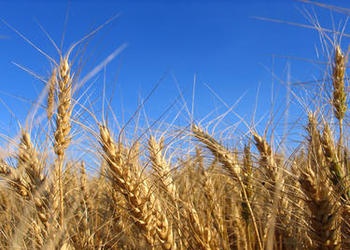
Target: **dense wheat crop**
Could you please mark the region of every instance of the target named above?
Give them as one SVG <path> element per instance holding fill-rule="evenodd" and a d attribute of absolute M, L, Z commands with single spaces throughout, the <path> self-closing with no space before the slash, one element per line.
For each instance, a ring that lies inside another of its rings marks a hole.
<path fill-rule="evenodd" d="M 169 127 L 164 131 L 154 131 L 152 125 L 132 140 L 123 129 L 116 129 L 117 125 L 94 111 L 92 107 L 84 103 L 76 90 L 80 83 L 71 61 L 72 48 L 67 54 L 61 54 L 48 77 L 44 92 L 46 99 L 34 115 L 43 121 L 38 124 L 22 124 L 19 136 L 8 140 L 8 150 L 2 150 L 0 161 L 0 249 L 241 249 L 350 249 L 350 195 L 349 128 L 347 109 L 348 105 L 347 52 L 343 49 L 349 44 L 341 44 L 332 40 L 328 65 L 325 69 L 329 84 L 328 103 L 329 114 L 322 109 L 305 110 L 303 121 L 293 126 L 304 133 L 294 149 L 285 150 L 271 143 L 273 136 L 265 136 L 252 126 L 244 139 L 244 146 L 227 146 L 220 137 L 216 136 L 192 117 L 191 122 L 180 128 Z M 85 156 L 77 155 L 70 149 L 83 144 L 87 152 Z M 83 120 L 84 114 L 88 114 L 93 120 Z"/>

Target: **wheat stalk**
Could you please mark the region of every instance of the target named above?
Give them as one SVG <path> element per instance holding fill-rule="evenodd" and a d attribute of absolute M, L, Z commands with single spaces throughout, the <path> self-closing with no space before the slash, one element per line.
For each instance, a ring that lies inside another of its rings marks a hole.
<path fill-rule="evenodd" d="M 39 161 L 36 150 L 32 144 L 29 133 L 25 131 L 23 131 L 19 148 L 18 158 L 18 162 L 19 168 L 24 168 L 27 175 L 32 186 L 37 187 L 41 186 L 41 185 L 44 181 L 45 178 L 42 173 L 42 169 L 41 164 Z"/>
<path fill-rule="evenodd" d="M 161 138 L 159 142 L 152 136 L 149 138 L 148 147 L 149 147 L 150 159 L 152 164 L 152 168 L 154 169 L 158 176 L 164 189 L 165 189 L 175 202 L 178 198 L 178 193 L 176 185 L 175 185 L 170 173 L 171 169 L 170 170 L 170 165 L 166 160 L 163 154 L 164 144 L 164 138 Z"/>
<path fill-rule="evenodd" d="M 217 248 L 219 247 L 223 249 L 229 249 L 229 236 L 227 230 L 227 226 L 224 219 L 224 215 L 222 207 L 220 204 L 220 198 L 212 180 L 211 176 L 206 169 L 202 168 L 202 179 L 203 177 L 202 185 L 205 198 L 206 196 L 207 210 L 207 221 L 213 221 L 214 229 L 211 229 L 211 238 L 210 245 Z M 197 156 L 195 157 L 201 156 L 197 150 Z M 206 227 L 209 227 L 210 223 L 206 223 L 209 225 Z M 218 244 L 220 241 L 220 245 Z"/>
<path fill-rule="evenodd" d="M 299 168 L 300 173 L 299 180 L 301 187 L 307 198 L 306 203 L 311 212 L 310 218 L 311 230 L 309 230 L 309 236 L 312 240 L 312 245 L 313 249 L 341 249 L 341 205 L 339 201 L 339 197 L 334 190 L 334 186 L 329 179 L 329 173 L 330 169 L 335 175 L 341 174 L 340 169 L 335 166 L 328 168 L 325 156 L 329 159 L 330 157 L 335 156 L 336 152 L 331 152 L 335 148 L 332 148 L 330 140 L 330 131 L 326 124 L 323 138 L 317 128 L 317 123 L 315 115 L 311 113 L 309 115 L 309 122 L 307 128 L 309 134 L 308 145 L 309 158 L 307 164 Z"/>
<path fill-rule="evenodd" d="M 337 151 L 333 141 L 333 137 L 332 133 L 328 124 L 326 123 L 324 127 L 323 133 L 320 139 L 324 154 L 325 158 L 325 166 L 329 168 L 327 169 L 330 173 L 330 177 L 334 185 L 348 201 L 349 197 L 350 199 L 349 192 L 349 187 L 348 176 L 346 176 L 346 171 L 342 163 L 339 159 Z"/>
<path fill-rule="evenodd" d="M 309 231 L 309 235 L 312 240 L 312 249 L 341 249 L 341 207 L 338 199 L 333 196 L 334 191 L 331 184 L 329 182 L 326 177 L 316 173 L 312 168 L 308 167 L 302 169 L 299 181 L 303 190 L 308 198 L 306 202 L 311 212 L 310 221 L 311 230 Z"/>
<path fill-rule="evenodd" d="M 59 159 L 63 159 L 64 157 L 65 151 L 69 145 L 71 140 L 70 134 L 71 126 L 72 104 L 71 106 L 72 98 L 72 77 L 70 73 L 70 67 L 69 62 L 67 57 L 63 57 L 65 58 L 61 58 L 59 69 L 58 80 L 58 103 L 56 121 L 56 130 L 54 136 L 55 137 L 54 150 Z"/>
<path fill-rule="evenodd" d="M 36 209 L 38 217 L 44 227 L 39 226 L 33 219 L 33 223 L 34 229 L 38 232 L 35 234 L 35 238 L 39 246 L 43 246 L 46 239 L 48 235 L 49 221 L 49 215 L 47 209 L 47 204 L 46 206 L 43 201 L 43 200 L 47 199 L 41 195 L 46 192 L 44 185 L 45 181 L 45 177 L 42 173 L 42 167 L 38 157 L 38 154 L 36 150 L 31 141 L 29 133 L 23 129 L 22 134 L 20 141 L 18 153 L 18 170 L 25 170 L 21 172 L 22 178 L 25 179 L 28 186 L 28 195 L 33 199 Z"/>
<path fill-rule="evenodd" d="M 144 232 L 144 236 L 152 248 L 155 246 L 157 240 L 156 235 L 158 236 L 163 248 L 166 249 L 172 249 L 176 248 L 171 227 L 168 222 L 167 218 L 162 214 L 162 210 L 152 191 L 150 189 L 146 181 L 141 179 L 140 173 L 134 174 L 129 169 L 128 162 L 127 162 L 120 149 L 116 144 L 111 136 L 109 131 L 106 126 L 100 125 L 100 143 L 104 152 L 103 156 L 107 163 L 110 171 L 115 190 L 123 194 L 129 204 L 133 218 L 137 224 Z"/>
<path fill-rule="evenodd" d="M 71 140 L 70 133 L 71 128 L 72 100 L 72 77 L 70 71 L 70 67 L 68 57 L 62 57 L 60 61 L 58 76 L 58 103 L 56 119 L 56 130 L 54 134 L 54 150 L 57 156 L 55 171 L 58 184 L 58 189 L 59 199 L 58 209 L 59 207 L 59 218 L 60 226 L 63 226 L 64 213 L 63 180 L 62 182 L 63 167 L 65 155 L 65 151 L 69 145 Z"/>
<path fill-rule="evenodd" d="M 343 120 L 347 110 L 347 94 L 345 90 L 345 83 L 344 78 L 345 80 L 346 63 L 347 59 L 341 50 L 340 46 L 336 46 L 335 51 L 334 59 L 332 81 L 333 79 L 333 96 L 332 103 L 334 110 L 335 115 L 339 122 L 339 130 L 340 134 L 339 141 L 339 148 L 342 147 L 343 141 Z"/>
<path fill-rule="evenodd" d="M 320 166 L 324 164 L 324 156 L 321 142 L 320 140 L 322 136 L 318 128 L 318 124 L 315 113 L 309 112 L 308 115 L 308 124 L 306 128 L 308 135 L 307 142 L 308 140 L 308 151 L 307 149 L 308 157 L 307 155 L 308 164 L 312 169 L 313 167 L 313 171 L 317 171 L 317 166 Z"/>
<path fill-rule="evenodd" d="M 284 180 L 282 177 L 282 169 L 279 169 L 276 161 L 276 157 L 273 152 L 271 147 L 266 140 L 266 139 L 253 132 L 253 137 L 255 141 L 255 144 L 260 154 L 260 164 L 261 168 L 267 172 L 266 184 L 269 191 L 270 196 L 269 200 L 271 199 L 272 203 L 271 210 L 268 214 L 266 230 L 264 234 L 264 238 L 266 242 L 266 249 L 273 249 L 273 243 L 276 239 L 275 240 L 276 228 L 276 221 L 283 197 L 283 192 Z"/>
<path fill-rule="evenodd" d="M 206 145 L 206 146 L 213 154 L 223 165 L 223 166 L 233 180 L 237 180 L 241 188 L 242 193 L 245 201 L 248 207 L 253 223 L 256 236 L 258 240 L 259 248 L 261 249 L 263 248 L 261 243 L 260 236 L 253 211 L 251 207 L 249 199 L 246 190 L 246 188 L 243 182 L 241 174 L 241 167 L 238 165 L 236 160 L 232 153 L 230 152 L 213 138 L 197 126 L 193 124 L 192 127 L 192 131 L 195 137 L 199 140 Z M 236 232 L 241 245 L 245 246 L 247 244 L 246 239 L 246 235 L 244 231 L 238 230 L 241 232 Z M 244 225 L 244 220 L 239 212 L 235 217 L 237 221 L 236 225 Z"/>

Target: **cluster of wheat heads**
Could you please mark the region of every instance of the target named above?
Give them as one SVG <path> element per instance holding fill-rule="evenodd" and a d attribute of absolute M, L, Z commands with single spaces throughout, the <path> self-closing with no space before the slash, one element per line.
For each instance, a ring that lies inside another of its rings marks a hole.
<path fill-rule="evenodd" d="M 339 46 L 334 46 L 331 74 L 332 88 L 330 103 L 337 125 L 331 124 L 325 115 L 317 111 L 311 111 L 304 115 L 308 120 L 304 130 L 305 139 L 290 155 L 276 151 L 266 137 L 254 130 L 246 137 L 247 144 L 242 148 L 229 148 L 199 125 L 190 124 L 190 129 L 182 129 L 178 140 L 191 140 L 191 148 L 183 155 L 183 149 L 171 148 L 181 144 L 165 144 L 175 138 L 157 137 L 146 133 L 132 141 L 103 120 L 93 125 L 79 121 L 79 113 L 73 113 L 79 99 L 74 97 L 74 86 L 76 82 L 69 55 L 60 58 L 47 82 L 47 103 L 45 111 L 48 123 L 53 129 L 48 129 L 48 140 L 42 141 L 27 125 L 21 129 L 19 137 L 8 141 L 16 141 L 15 150 L 8 153 L 3 150 L 0 161 L 0 249 L 243 249 L 350 249 L 350 165 L 348 159 L 346 112 L 347 112 L 346 69 L 347 59 Z M 86 138 L 75 138 L 72 133 L 73 124 L 90 133 L 95 143 L 92 149 L 93 160 L 78 156 L 68 152 L 70 146 L 81 143 Z M 99 169 L 97 175 L 87 171 L 97 163 Z"/>

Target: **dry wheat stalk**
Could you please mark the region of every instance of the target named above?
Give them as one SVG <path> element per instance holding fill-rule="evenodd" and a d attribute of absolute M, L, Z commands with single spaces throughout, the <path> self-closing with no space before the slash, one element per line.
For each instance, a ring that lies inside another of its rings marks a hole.
<path fill-rule="evenodd" d="M 243 156 L 242 170 L 243 174 L 243 182 L 246 188 L 247 198 L 250 204 L 254 204 L 256 202 L 256 198 L 254 194 L 259 192 L 255 187 L 256 183 L 255 182 L 255 175 L 253 171 L 253 166 L 252 155 L 250 145 L 244 145 Z M 253 228 L 252 219 L 250 215 L 249 208 L 246 202 L 242 201 L 242 215 L 246 223 L 247 240 L 250 249 L 255 248 L 256 239 Z M 257 207 L 254 207 L 255 211 L 259 211 Z M 258 212 L 255 214 L 259 214 Z"/>
<path fill-rule="evenodd" d="M 252 163 L 250 147 L 250 146 L 245 145 L 243 153 L 244 153 L 243 164 L 243 182 L 246 187 L 247 197 L 250 202 L 253 196 L 253 163 Z M 243 202 L 242 205 L 243 210 L 242 211 L 243 217 L 246 221 L 248 225 L 251 219 L 249 215 L 249 210 L 247 206 L 247 203 Z"/>
<path fill-rule="evenodd" d="M 213 224 L 214 229 L 211 229 L 212 235 L 210 244 L 214 247 L 224 249 L 229 249 L 229 238 L 225 221 L 224 220 L 224 215 L 217 192 L 215 188 L 214 184 L 208 171 L 202 168 L 202 175 L 203 179 L 202 183 L 204 194 L 206 198 L 207 208 L 207 217 L 208 225 Z"/>
<path fill-rule="evenodd" d="M 61 58 L 59 69 L 58 78 L 58 102 L 56 122 L 55 140 L 54 147 L 55 152 L 58 157 L 64 157 L 65 150 L 69 146 L 71 139 L 70 134 L 71 126 L 72 104 L 71 106 L 72 98 L 72 77 L 70 71 L 70 67 L 69 62 L 67 57 L 63 57 L 65 58 Z"/>
<path fill-rule="evenodd" d="M 349 193 L 349 185 L 348 176 L 346 176 L 346 169 L 344 169 L 344 165 L 342 163 L 339 159 L 336 147 L 334 144 L 332 132 L 327 122 L 324 127 L 323 133 L 320 139 L 322 145 L 323 151 L 325 158 L 325 167 L 328 167 L 324 171 L 329 171 L 332 182 L 337 190 L 342 194 L 344 198 L 348 200 L 350 198 Z"/>
<path fill-rule="evenodd" d="M 177 247 L 173 239 L 172 229 L 167 219 L 154 195 L 147 184 L 146 180 L 142 180 L 140 173 L 134 175 L 129 169 L 129 165 L 125 156 L 111 136 L 109 131 L 106 126 L 100 125 L 100 143 L 104 152 L 103 156 L 108 165 L 115 190 L 123 194 L 129 204 L 130 212 L 138 226 L 144 231 L 144 235 L 152 248 L 155 246 L 157 239 L 157 235 L 164 249 L 173 249 Z"/>
<path fill-rule="evenodd" d="M 177 188 L 174 182 L 170 173 L 171 170 L 170 165 L 166 160 L 163 154 L 164 144 L 164 138 L 161 138 L 159 142 L 152 136 L 150 136 L 148 144 L 149 149 L 151 164 L 152 162 L 152 167 L 155 171 L 161 181 L 161 183 L 163 187 L 171 196 L 174 201 L 178 199 L 178 195 Z"/>
<path fill-rule="evenodd" d="M 279 212 L 281 209 L 281 203 L 285 198 L 283 194 L 284 188 L 284 179 L 282 175 L 282 168 L 278 167 L 276 156 L 273 152 L 271 147 L 266 140 L 266 139 L 253 132 L 253 137 L 255 141 L 255 144 L 260 154 L 260 167 L 265 171 L 267 175 L 265 184 L 269 192 L 269 196 L 267 203 L 267 207 L 270 207 L 267 217 L 267 227 L 265 228 L 264 237 L 266 244 L 266 249 L 272 249 L 274 241 L 276 241 L 275 236 L 279 234 L 284 232 L 280 230 L 276 230 L 276 223 Z"/>
<path fill-rule="evenodd" d="M 64 158 L 65 151 L 69 145 L 71 140 L 70 134 L 71 126 L 72 104 L 71 106 L 72 98 L 72 77 L 70 71 L 70 67 L 69 63 L 68 58 L 64 57 L 65 58 L 61 58 L 58 75 L 58 103 L 56 121 L 55 141 L 54 146 L 54 150 L 56 154 L 60 159 Z"/>
<path fill-rule="evenodd" d="M 192 208 L 188 210 L 188 216 L 189 220 L 192 230 L 195 234 L 194 236 L 199 248 L 205 250 L 207 250 L 216 249 L 212 242 L 213 241 L 212 236 L 212 231 L 209 226 L 205 226 L 200 222 L 198 214 L 196 210 L 193 206 L 189 206 L 189 207 L 193 207 Z"/>
<path fill-rule="evenodd" d="M 244 184 L 242 179 L 241 168 L 238 164 L 233 154 L 224 147 L 208 134 L 201 129 L 197 126 L 193 124 L 192 127 L 192 131 L 195 137 L 203 143 L 223 165 L 223 166 L 233 180 L 237 180 L 240 186 L 243 197 L 248 207 L 253 223 L 255 232 L 258 242 L 260 250 L 262 246 L 260 236 L 256 222 L 250 203 L 249 199 L 247 195 L 246 188 Z M 239 226 L 237 231 L 234 233 L 237 233 L 238 245 L 244 246 L 247 244 L 246 237 L 246 232 Z M 234 217 L 236 221 L 235 225 L 243 225 L 245 222 L 242 216 L 242 212 L 237 212 L 237 216 Z"/>
<path fill-rule="evenodd" d="M 56 179 L 58 186 L 55 191 L 59 194 L 58 203 L 59 201 L 58 208 L 59 213 L 58 215 L 60 226 L 63 226 L 64 212 L 63 181 L 62 173 L 63 175 L 63 167 L 65 155 L 65 151 L 69 145 L 71 140 L 70 131 L 71 131 L 72 99 L 72 79 L 68 57 L 62 57 L 60 61 L 57 83 L 58 85 L 58 103 L 56 119 L 56 130 L 54 134 L 54 150 L 57 156 L 55 171 Z"/>
<path fill-rule="evenodd" d="M 171 200 L 172 205 L 170 208 L 170 212 L 174 217 L 173 221 L 177 221 L 177 223 L 182 223 L 181 218 L 179 204 L 178 205 L 179 200 L 178 189 L 175 183 L 171 174 L 171 167 L 169 162 L 165 159 L 165 155 L 163 155 L 164 145 L 164 136 L 158 142 L 154 136 L 150 136 L 148 143 L 149 155 L 152 167 L 156 174 L 158 183 L 162 189 L 166 191 L 167 198 Z M 186 244 L 186 240 L 184 239 L 183 234 L 184 234 L 179 226 L 176 231 L 177 232 L 180 243 L 179 247 L 181 248 L 183 244 Z M 183 215 L 186 216 L 188 213 L 185 212 Z M 185 220 L 189 218 L 184 218 Z"/>
<path fill-rule="evenodd" d="M 339 121 L 341 124 L 347 109 L 347 105 L 346 101 L 347 97 L 345 90 L 345 81 L 344 81 L 346 66 L 346 61 L 347 59 L 342 52 L 340 46 L 336 46 L 335 51 L 333 71 L 333 98 L 332 102 L 334 109 L 335 115 L 336 117 Z"/>
<path fill-rule="evenodd" d="M 236 179 L 240 179 L 241 177 L 241 167 L 237 164 L 237 160 L 235 158 L 233 154 L 224 147 L 208 134 L 198 127 L 198 126 L 194 125 L 192 127 L 192 133 L 193 131 L 195 137 L 199 140 L 206 145 L 206 146 L 213 154 L 221 162 L 231 178 Z"/>
<path fill-rule="evenodd" d="M 341 205 L 338 198 L 334 194 L 334 189 L 326 176 L 322 175 L 322 173 L 317 173 L 309 166 L 304 167 L 306 168 L 300 170 L 301 174 L 299 180 L 302 188 L 307 198 L 306 203 L 311 212 L 310 219 L 310 224 L 311 230 L 309 230 L 309 236 L 312 240 L 312 249 L 341 249 Z"/>
<path fill-rule="evenodd" d="M 295 245 L 300 247 L 304 249 L 308 249 L 312 244 L 312 240 L 308 234 L 308 220 L 305 218 L 308 217 L 308 211 L 306 203 L 307 198 L 303 190 L 299 181 L 301 177 L 300 166 L 303 166 L 307 164 L 306 154 L 301 153 L 301 157 L 297 155 L 291 165 L 291 180 L 292 184 L 290 184 L 289 189 L 289 204 L 292 206 L 290 211 L 285 211 L 285 213 L 290 213 L 291 215 L 290 221 L 284 221 L 290 226 L 286 228 L 289 234 L 291 231 L 291 237 L 293 237 Z"/>
<path fill-rule="evenodd" d="M 267 187 L 273 192 L 274 192 L 274 188 L 277 180 L 276 181 L 278 170 L 278 169 L 276 161 L 275 156 L 272 151 L 271 147 L 265 139 L 257 134 L 258 133 L 252 132 L 255 143 L 256 146 L 260 154 L 260 160 L 259 164 L 262 168 L 266 170 L 267 177 L 267 181 L 271 182 L 271 187 Z"/>
<path fill-rule="evenodd" d="M 326 124 L 323 136 L 322 137 L 317 127 L 317 123 L 315 114 L 309 112 L 309 121 L 307 129 L 309 135 L 308 140 L 308 149 L 307 164 L 302 164 L 299 168 L 300 175 L 299 180 L 302 189 L 306 196 L 306 203 L 311 213 L 309 220 L 310 224 L 309 236 L 312 240 L 312 249 L 340 249 L 341 245 L 341 213 L 340 194 L 336 193 L 329 174 L 330 170 L 336 172 L 340 170 L 333 166 L 331 170 L 327 164 L 327 158 L 337 155 L 332 147 L 330 131 Z"/>
<path fill-rule="evenodd" d="M 309 112 L 308 115 L 308 124 L 306 128 L 306 129 L 308 133 L 308 149 L 307 151 L 308 155 L 307 157 L 308 161 L 308 165 L 314 169 L 312 170 L 317 172 L 317 166 L 320 166 L 324 164 L 324 156 L 322 146 L 320 139 L 322 137 L 318 128 L 318 124 L 315 113 Z"/>
<path fill-rule="evenodd" d="M 80 165 L 80 185 L 81 197 L 79 197 L 82 211 L 80 216 L 79 217 L 80 222 L 82 226 L 81 227 L 81 234 L 84 242 L 84 246 L 92 248 L 94 245 L 94 238 L 91 231 L 91 220 L 93 205 L 93 201 L 90 195 L 91 195 L 88 186 L 87 173 L 86 175 L 85 164 L 83 160 Z"/>
<path fill-rule="evenodd" d="M 47 239 L 48 234 L 49 220 L 49 215 L 47 209 L 47 205 L 44 204 L 45 197 L 42 196 L 45 192 L 45 186 L 44 188 L 45 178 L 42 172 L 42 167 L 38 157 L 38 153 L 32 143 L 28 132 L 23 130 L 22 135 L 20 141 L 18 155 L 18 170 L 25 170 L 20 173 L 25 180 L 26 178 L 26 183 L 28 183 L 29 191 L 28 195 L 32 198 L 36 208 L 36 212 L 38 217 L 42 224 L 42 226 L 38 225 L 35 220 L 32 221 L 35 230 L 38 232 L 35 237 L 38 245 L 42 247 Z"/>
<path fill-rule="evenodd" d="M 45 178 L 43 174 L 42 173 L 41 163 L 39 161 L 36 150 L 32 144 L 30 137 L 30 136 L 27 131 L 23 131 L 22 134 L 21 141 L 19 146 L 18 161 L 19 168 L 24 168 L 26 174 L 29 178 L 28 182 L 29 181 L 32 186 L 38 188 L 43 183 Z"/>
<path fill-rule="evenodd" d="M 44 177 L 41 173 L 40 163 L 39 162 L 36 151 L 31 142 L 29 134 L 25 131 L 22 131 L 21 141 L 19 145 L 19 151 L 17 155 L 17 159 L 18 161 L 16 169 L 11 168 L 3 161 L 1 162 L 0 173 L 7 178 L 8 183 L 15 188 L 16 192 L 24 198 L 29 199 L 36 190 L 44 181 Z"/>

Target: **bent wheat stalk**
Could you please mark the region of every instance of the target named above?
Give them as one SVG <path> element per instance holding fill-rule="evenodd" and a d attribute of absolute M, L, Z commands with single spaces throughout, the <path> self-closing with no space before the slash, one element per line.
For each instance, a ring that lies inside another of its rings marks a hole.
<path fill-rule="evenodd" d="M 224 147 L 208 134 L 194 124 L 192 126 L 192 131 L 195 137 L 203 143 L 213 154 L 223 164 L 224 168 L 228 173 L 230 177 L 234 180 L 238 180 L 245 201 L 248 207 L 253 223 L 255 232 L 259 245 L 259 249 L 263 249 L 260 235 L 254 214 L 252 209 L 250 203 L 247 192 L 246 187 L 243 182 L 241 175 L 241 170 L 231 152 Z M 246 239 L 240 238 L 244 245 L 246 244 Z M 243 218 L 241 218 L 242 222 L 243 224 Z M 246 233 L 240 232 L 244 235 Z"/>

